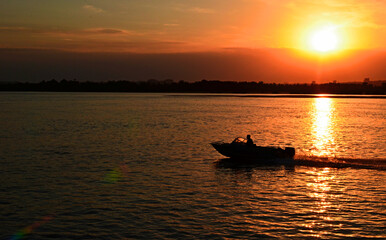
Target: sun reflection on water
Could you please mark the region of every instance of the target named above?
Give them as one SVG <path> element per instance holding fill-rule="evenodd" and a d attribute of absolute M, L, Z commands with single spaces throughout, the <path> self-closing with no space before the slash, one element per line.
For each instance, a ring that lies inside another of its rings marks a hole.
<path fill-rule="evenodd" d="M 335 148 L 334 129 L 334 103 L 332 98 L 314 98 L 313 108 L 312 113 L 313 118 L 312 133 L 312 137 L 313 147 L 311 151 L 312 154 L 318 156 L 325 156 L 329 157 L 334 156 L 335 152 Z"/>
<path fill-rule="evenodd" d="M 340 227 L 335 215 L 334 212 L 339 209 L 339 208 L 334 199 L 338 196 L 332 193 L 336 191 L 336 189 L 332 192 L 331 187 L 332 182 L 336 181 L 335 175 L 330 168 L 324 168 L 322 171 L 315 169 L 308 172 L 310 176 L 310 181 L 306 184 L 309 190 L 307 193 L 308 197 L 314 200 L 312 206 L 307 210 L 313 213 L 311 214 L 318 217 L 302 225 L 311 232 L 313 237 L 319 238 L 327 234 L 335 229 Z"/>

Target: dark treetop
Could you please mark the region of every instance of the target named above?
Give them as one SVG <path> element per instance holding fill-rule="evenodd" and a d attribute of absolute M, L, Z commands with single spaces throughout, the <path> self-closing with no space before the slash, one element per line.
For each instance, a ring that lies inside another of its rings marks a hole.
<path fill-rule="evenodd" d="M 193 93 L 265 93 L 288 94 L 316 94 L 320 93 L 335 94 L 367 94 L 384 95 L 386 92 L 386 81 L 377 81 L 371 82 L 366 78 L 364 82 L 352 83 L 337 83 L 336 81 L 323 84 L 282 84 L 258 82 L 242 82 L 230 81 L 208 80 L 203 80 L 195 82 L 187 82 L 182 80 L 177 82 L 171 79 L 161 80 L 150 79 L 144 82 L 132 81 L 85 82 L 81 82 L 74 80 L 65 80 L 57 81 L 53 79 L 49 81 L 43 81 L 39 83 L 18 82 L 4 83 L 0 83 L 0 91 L 43 91 L 66 92 L 170 92 Z"/>

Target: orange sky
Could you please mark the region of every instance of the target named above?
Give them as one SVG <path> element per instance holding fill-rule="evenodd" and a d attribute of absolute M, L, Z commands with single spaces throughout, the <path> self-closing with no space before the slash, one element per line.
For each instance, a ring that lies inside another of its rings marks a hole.
<path fill-rule="evenodd" d="M 0 49 L 34 49 L 55 51 L 57 50 L 75 52 L 106 52 L 147 54 L 164 53 L 217 52 L 239 49 L 255 51 L 259 49 L 294 49 L 298 55 L 293 58 L 273 53 L 278 59 L 291 65 L 295 59 L 297 64 L 304 64 L 308 66 L 332 64 L 338 61 L 343 66 L 342 59 L 347 58 L 347 64 L 354 63 L 352 59 L 348 59 L 349 51 L 361 49 L 378 54 L 385 54 L 386 26 L 386 19 L 383 14 L 386 10 L 386 0 L 380 0 L 254 0 L 198 0 L 194 1 L 172 0 L 113 0 L 109 1 L 95 0 L 68 0 L 64 1 L 52 0 L 5 0 L 0 2 Z M 321 54 L 310 47 L 310 35 L 326 26 L 333 26 L 336 31 L 338 42 L 336 49 L 330 52 Z M 375 78 L 386 78 L 383 73 Z M 360 59 L 366 59 L 367 53 Z M 381 68 L 384 63 L 378 63 Z"/>
<path fill-rule="evenodd" d="M 332 24 L 338 27 L 341 35 L 342 48 L 347 49 L 385 48 L 386 32 L 386 19 L 384 15 L 386 8 L 386 0 L 325 0 L 321 1 L 307 0 L 212 0 L 183 1 L 173 0 L 166 1 L 133 0 L 129 1 L 121 0 L 104 1 L 99 0 L 80 1 L 76 0 L 58 1 L 46 0 L 28 1 L 30 0 L 6 1 L 0 2 L 0 46 L 4 48 L 42 48 L 89 51 L 186 52 L 194 50 L 199 51 L 231 47 L 262 48 L 291 48 L 306 49 L 308 33 L 326 24 Z"/>

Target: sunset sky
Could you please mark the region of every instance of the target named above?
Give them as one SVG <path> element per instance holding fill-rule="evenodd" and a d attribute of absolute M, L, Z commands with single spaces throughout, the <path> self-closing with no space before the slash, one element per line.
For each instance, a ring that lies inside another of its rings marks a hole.
<path fill-rule="evenodd" d="M 65 78 L 83 80 L 113 80 L 117 78 L 132 80 L 144 80 L 148 78 L 168 78 L 192 80 L 210 79 L 279 82 L 309 82 L 314 80 L 321 81 L 361 81 L 365 76 L 374 79 L 386 79 L 385 61 L 386 23 L 386 0 L 203 0 L 190 1 L 174 0 L 112 0 L 108 1 L 96 0 L 83 1 L 79 0 L 1 0 L 0 5 L 0 64 L 1 81 L 39 81 L 48 78 Z M 267 65 L 279 71 L 271 75 Z M 173 66 L 181 61 L 185 63 L 177 69 Z M 105 70 L 93 71 L 94 67 L 98 68 L 103 65 Z M 227 68 L 233 66 L 233 71 Z"/>

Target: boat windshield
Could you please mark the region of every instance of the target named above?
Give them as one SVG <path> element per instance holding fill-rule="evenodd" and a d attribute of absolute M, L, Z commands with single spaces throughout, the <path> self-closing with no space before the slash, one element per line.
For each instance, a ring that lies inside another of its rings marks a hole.
<path fill-rule="evenodd" d="M 241 137 L 238 137 L 234 139 L 232 143 L 241 143 L 246 144 L 247 143 L 247 139 L 246 141 L 245 139 Z"/>

